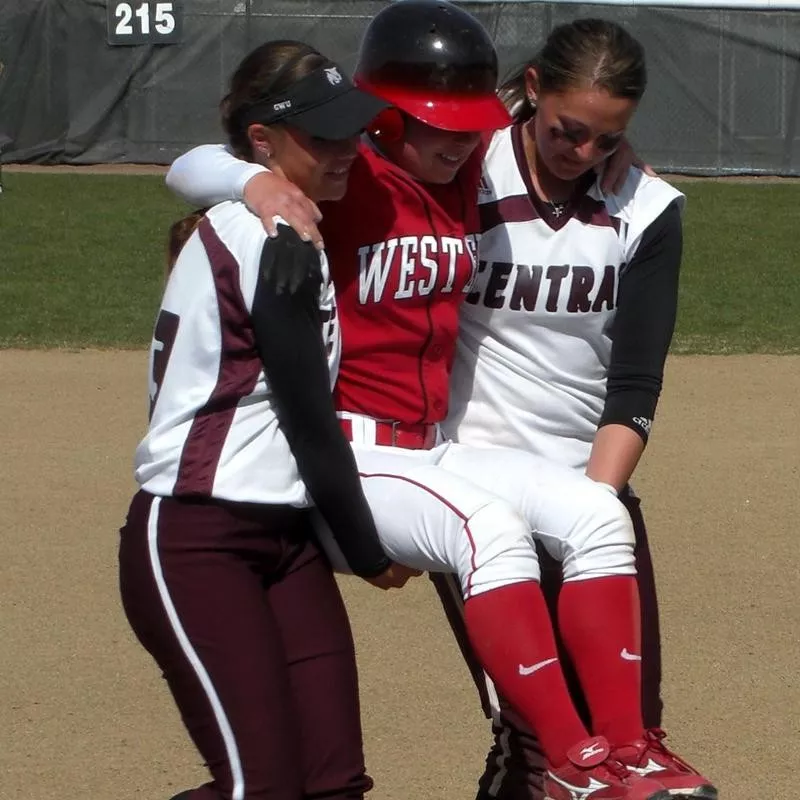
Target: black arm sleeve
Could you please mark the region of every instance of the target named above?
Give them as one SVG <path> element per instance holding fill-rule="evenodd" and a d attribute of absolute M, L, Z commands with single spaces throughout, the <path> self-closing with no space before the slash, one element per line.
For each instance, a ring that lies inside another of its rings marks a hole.
<path fill-rule="evenodd" d="M 321 275 L 318 256 L 312 245 L 301 244 L 295 232 L 281 225 L 279 238 L 265 242 L 252 312 L 256 342 L 274 398 L 278 421 L 294 455 L 302 478 L 312 498 L 330 527 L 338 545 L 353 572 L 361 577 L 373 577 L 384 571 L 390 563 L 379 542 L 374 522 L 362 490 L 353 453 L 341 429 L 333 405 L 327 357 L 322 339 L 319 306 Z M 279 288 L 271 277 L 275 273 L 273 260 L 281 258 L 294 259 L 296 269 L 304 270 L 303 278 L 289 291 Z"/>
<path fill-rule="evenodd" d="M 682 231 L 680 211 L 677 202 L 673 202 L 644 232 L 639 248 L 620 279 L 616 317 L 611 332 L 613 340 L 607 383 L 607 395 L 604 409 L 599 425 L 622 424 L 634 430 L 646 442 L 649 434 L 662 384 L 664 365 L 674 330 L 677 308 L 678 281 L 682 251 Z"/>

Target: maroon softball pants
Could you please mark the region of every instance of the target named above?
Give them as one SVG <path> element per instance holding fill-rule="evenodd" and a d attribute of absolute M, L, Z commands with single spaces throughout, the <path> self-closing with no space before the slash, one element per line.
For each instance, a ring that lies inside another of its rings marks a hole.
<path fill-rule="evenodd" d="M 544 758 L 536 738 L 519 715 L 500 698 L 501 713 L 499 719 L 493 719 L 494 741 L 486 760 L 485 770 L 479 781 L 478 800 L 541 800 L 543 793 Z M 631 515 L 636 537 L 635 551 L 642 620 L 642 709 L 646 727 L 660 727 L 662 715 L 660 625 L 655 580 L 647 535 L 639 499 L 628 491 L 619 496 Z M 464 625 L 460 588 L 453 585 L 452 576 L 436 574 L 431 576 L 441 602 L 476 685 L 487 717 L 491 717 L 484 673 L 471 649 Z M 562 581 L 561 565 L 539 547 L 542 589 L 555 622 L 558 596 Z M 589 713 L 576 673 L 562 644 L 558 641 L 561 660 L 574 702 L 586 725 L 590 725 Z"/>
<path fill-rule="evenodd" d="M 300 509 L 159 498 L 140 491 L 133 499 L 121 535 L 119 557 L 121 594 L 125 613 L 136 636 L 161 668 L 190 736 L 211 772 L 212 781 L 190 792 L 190 800 L 304 800 L 308 798 L 357 799 L 372 787 L 364 766 L 354 646 L 346 612 L 330 567 L 312 542 L 307 512 Z"/>

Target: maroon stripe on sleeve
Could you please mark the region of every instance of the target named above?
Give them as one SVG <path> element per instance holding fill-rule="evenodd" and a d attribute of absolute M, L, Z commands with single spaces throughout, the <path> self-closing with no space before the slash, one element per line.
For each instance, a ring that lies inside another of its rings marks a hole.
<path fill-rule="evenodd" d="M 528 222 L 538 219 L 539 215 L 527 195 L 517 195 L 504 198 L 500 200 L 479 205 L 479 210 L 481 226 L 481 231 L 485 232 L 504 223 L 517 222 Z"/>
<path fill-rule="evenodd" d="M 218 304 L 221 335 L 221 355 L 217 382 L 208 400 L 195 416 L 182 453 L 174 495 L 194 495 L 211 496 L 219 460 L 239 402 L 253 391 L 261 371 L 261 363 L 257 353 L 251 319 L 241 292 L 239 280 L 239 266 L 235 258 L 218 237 L 210 221 L 205 217 L 197 228 L 211 265 Z"/>

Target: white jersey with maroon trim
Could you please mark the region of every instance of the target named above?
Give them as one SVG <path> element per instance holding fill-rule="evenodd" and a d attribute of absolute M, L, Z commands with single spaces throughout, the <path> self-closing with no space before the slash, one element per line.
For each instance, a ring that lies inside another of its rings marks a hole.
<path fill-rule="evenodd" d="M 241 203 L 225 202 L 211 209 L 183 248 L 168 281 L 155 328 L 150 357 L 150 429 L 135 453 L 135 477 L 143 489 L 156 495 L 208 496 L 231 501 L 305 506 L 310 504 L 288 443 L 279 428 L 263 366 L 256 349 L 251 313 L 263 249 L 268 240 L 260 221 Z M 333 386 L 340 352 L 340 336 L 327 260 L 322 254 L 323 282 L 320 304 Z"/>
<path fill-rule="evenodd" d="M 676 199 L 683 203 L 683 195 L 664 181 L 632 168 L 620 193 L 605 196 L 596 184 L 560 217 L 543 213 L 541 201 L 534 202 L 528 189 L 520 125 L 496 133 L 486 157 L 479 198 L 482 225 L 478 278 L 462 309 L 460 338 L 451 386 L 451 406 L 446 432 L 459 442 L 470 445 L 516 447 L 583 471 L 604 405 L 612 341 L 609 332 L 615 315 L 620 277 L 633 258 L 646 228 Z"/>

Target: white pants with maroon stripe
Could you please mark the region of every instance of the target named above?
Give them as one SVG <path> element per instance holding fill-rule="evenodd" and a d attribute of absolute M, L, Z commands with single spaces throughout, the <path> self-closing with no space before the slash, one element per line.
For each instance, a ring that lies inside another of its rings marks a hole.
<path fill-rule="evenodd" d="M 373 445 L 374 425 L 353 420 L 353 446 L 365 495 L 372 510 L 382 545 L 392 560 L 426 571 L 457 573 L 464 598 L 512 583 L 539 579 L 539 568 L 533 538 L 539 539 L 553 557 L 562 563 L 565 581 L 635 573 L 633 553 L 634 534 L 629 515 L 616 497 L 596 482 L 524 452 L 499 448 L 481 449 L 446 442 L 430 450 L 412 450 Z M 324 524 L 320 522 L 320 537 L 337 570 L 346 571 L 346 565 Z"/>
<path fill-rule="evenodd" d="M 438 466 L 436 462 L 442 457 L 449 445 L 442 445 L 432 450 L 407 450 L 391 447 L 363 447 L 353 444 L 364 492 L 373 514 L 381 542 L 388 556 L 396 562 L 430 572 L 450 572 L 458 574 L 464 599 L 508 584 L 529 580 L 539 580 L 538 559 L 525 522 L 509 504 L 473 483 Z M 347 572 L 347 567 L 327 528 L 320 520 L 320 538 L 336 569 Z"/>
<path fill-rule="evenodd" d="M 534 538 L 542 543 L 548 554 L 562 564 L 563 581 L 579 580 L 616 575 L 632 575 L 636 573 L 634 554 L 635 535 L 630 515 L 613 490 L 567 468 L 526 452 L 505 448 L 478 448 L 452 443 L 446 449 L 438 463 L 449 472 L 477 483 L 485 490 L 509 503 L 525 520 Z"/>

